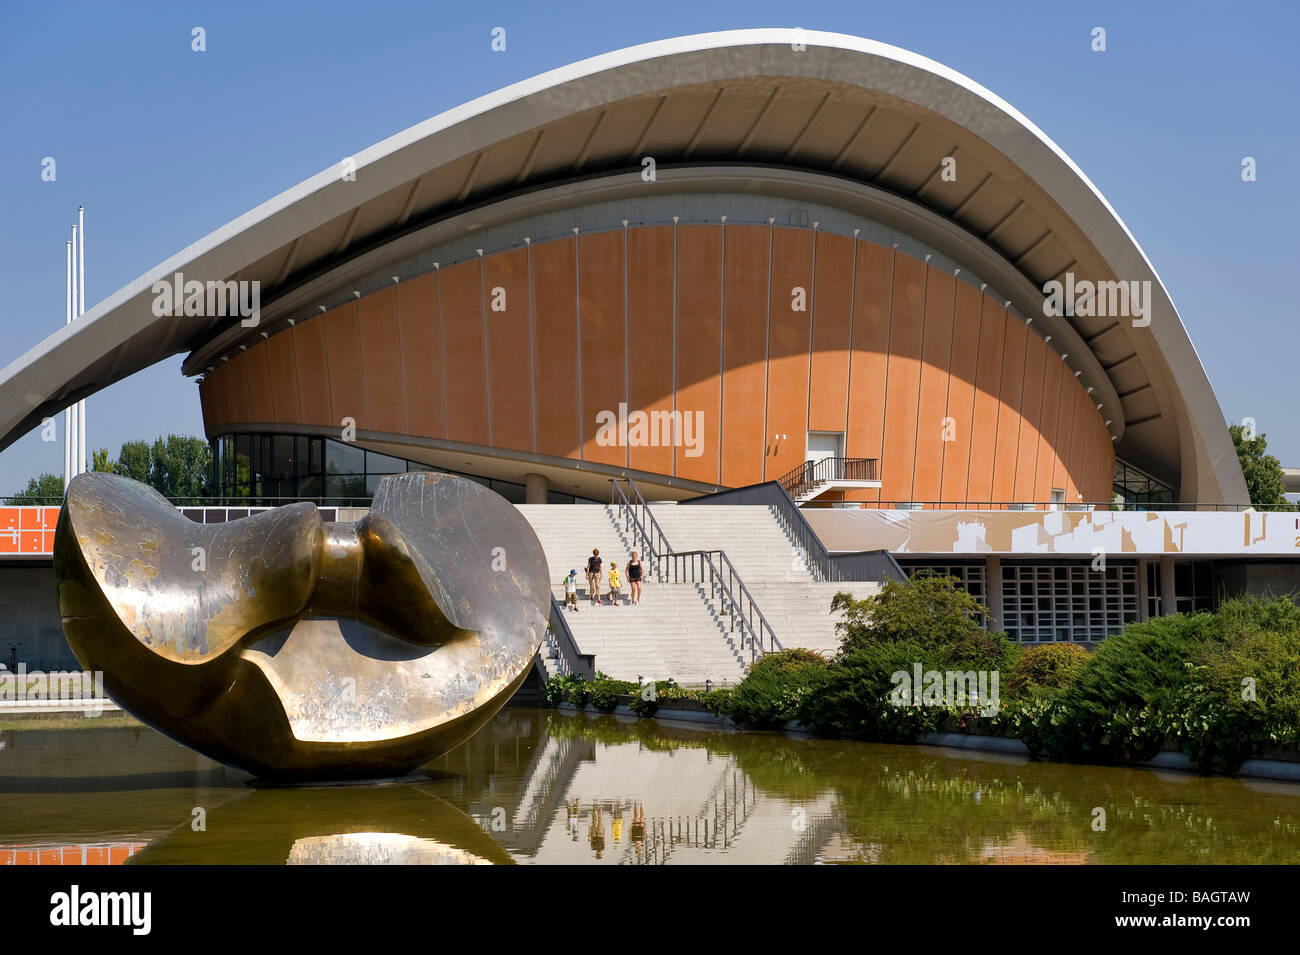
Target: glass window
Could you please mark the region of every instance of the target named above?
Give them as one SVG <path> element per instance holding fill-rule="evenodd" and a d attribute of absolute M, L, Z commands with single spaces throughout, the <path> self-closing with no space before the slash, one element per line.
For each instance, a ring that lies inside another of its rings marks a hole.
<path fill-rule="evenodd" d="M 385 474 L 404 473 L 406 469 L 406 462 L 402 459 L 374 452 L 366 452 L 366 472 L 370 474 Z"/>
<path fill-rule="evenodd" d="M 350 443 L 328 440 L 325 452 L 326 458 L 326 474 L 365 474 L 365 452 L 360 448 Z"/>

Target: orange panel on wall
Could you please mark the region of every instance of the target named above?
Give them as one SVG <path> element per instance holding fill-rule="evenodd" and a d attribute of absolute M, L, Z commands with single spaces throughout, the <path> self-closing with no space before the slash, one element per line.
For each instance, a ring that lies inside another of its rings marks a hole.
<path fill-rule="evenodd" d="M 815 238 L 815 272 L 812 296 L 812 345 L 808 429 L 814 431 L 844 432 L 846 428 L 850 338 L 852 322 L 852 309 L 854 242 L 851 238 L 818 232 Z"/>
<path fill-rule="evenodd" d="M 493 445 L 499 448 L 532 451 L 532 348 L 527 249 L 517 249 L 489 256 L 484 259 L 486 302 L 487 344 L 490 363 L 489 381 L 491 386 L 490 401 Z"/>
<path fill-rule="evenodd" d="M 1041 437 L 1040 427 L 1043 383 L 1047 346 L 1036 334 L 1028 330 L 1026 337 L 1025 372 L 1022 386 L 1021 413 L 1022 419 L 1019 431 L 1016 472 L 1014 488 L 1014 500 L 1022 502 L 1041 502 L 1044 498 L 1037 496 L 1034 481 L 1036 475 L 1038 451 Z"/>
<path fill-rule="evenodd" d="M 327 357 L 327 364 L 332 407 L 340 422 L 345 418 L 352 418 L 359 429 L 370 428 L 366 411 L 362 367 L 361 344 L 357 305 L 353 303 L 332 310 L 323 316 Z"/>
<path fill-rule="evenodd" d="M 579 453 L 579 417 L 575 239 L 561 239 L 536 245 L 531 249 L 536 391 L 535 404 L 536 426 L 536 451 L 542 454 L 577 457 Z"/>
<path fill-rule="evenodd" d="M 1060 396 L 1064 363 L 1056 352 L 1048 350 L 1046 356 L 1041 416 L 1040 437 L 1034 486 L 1036 500 L 1047 501 L 1051 499 L 1051 489 L 1061 487 L 1051 483 L 1057 460 L 1055 445 L 1059 429 L 1060 405 Z"/>
<path fill-rule="evenodd" d="M 250 420 L 257 422 L 276 422 L 277 418 L 273 395 L 272 377 L 269 359 L 268 349 L 261 347 L 254 347 L 245 352 L 248 385 L 249 389 L 249 404 Z"/>
<path fill-rule="evenodd" d="M 953 331 L 946 416 L 952 428 L 944 430 L 940 499 L 951 502 L 967 500 L 967 483 L 972 434 L 975 387 L 979 354 L 981 293 L 966 282 L 956 282 Z"/>
<path fill-rule="evenodd" d="M 446 364 L 448 440 L 474 444 L 489 444 L 491 439 L 488 426 L 486 370 L 485 362 L 481 262 L 467 261 L 440 270 L 441 290 L 440 296 Z"/>
<path fill-rule="evenodd" d="M 402 348 L 401 356 L 408 432 L 414 435 L 429 437 L 445 437 L 444 377 L 438 304 L 437 273 L 427 273 L 404 281 L 398 286 L 397 301 Z"/>
<path fill-rule="evenodd" d="M 403 381 L 402 345 L 397 314 L 397 293 L 395 287 L 388 287 L 364 296 L 358 303 L 359 308 L 364 384 L 368 426 L 372 430 L 401 434 L 406 432 L 406 417 L 403 403 L 405 391 Z"/>
<path fill-rule="evenodd" d="M 955 292 L 955 278 L 934 267 L 927 267 L 920 385 L 916 439 L 915 468 L 910 500 L 935 503 L 941 496 L 942 470 L 949 381 L 949 366 L 952 350 Z"/>
<path fill-rule="evenodd" d="M 887 501 L 909 501 L 912 493 L 916 438 L 923 323 L 925 265 L 916 259 L 901 255 L 895 257 L 890 342 L 887 375 L 881 499 Z"/>
<path fill-rule="evenodd" d="M 630 410 L 649 413 L 673 411 L 674 337 L 674 230 L 670 227 L 648 227 L 628 231 L 628 365 Z M 673 448 L 655 445 L 629 447 L 629 466 L 635 469 L 662 474 L 671 474 L 673 469 Z"/>
<path fill-rule="evenodd" d="M 618 435 L 617 423 L 620 403 L 627 401 L 625 366 L 627 360 L 625 348 L 624 232 L 618 231 L 581 236 L 578 250 L 579 282 L 579 320 L 582 348 L 582 452 L 584 460 L 620 467 L 627 466 L 626 438 Z M 597 416 L 603 413 L 613 416 L 617 444 L 597 444 Z"/>
<path fill-rule="evenodd" d="M 241 352 L 234 356 L 226 365 L 230 407 L 233 420 L 237 422 L 246 423 L 252 420 L 251 408 L 249 398 L 247 353 Z"/>
<path fill-rule="evenodd" d="M 681 446 L 675 447 L 675 474 L 681 478 L 713 484 L 719 481 L 721 318 L 721 239 L 720 226 L 680 226 L 677 237 L 677 301 L 678 329 L 676 351 L 677 374 L 676 378 L 677 408 L 683 419 Z M 686 418 L 691 415 L 689 427 Z"/>
<path fill-rule="evenodd" d="M 325 341 L 325 315 L 296 324 L 289 333 L 295 356 L 295 367 L 300 388 L 302 421 L 306 424 L 334 427 L 339 427 L 339 419 L 335 417 L 331 396 Z"/>
<path fill-rule="evenodd" d="M 890 248 L 867 242 L 855 242 L 852 341 L 850 360 L 846 456 L 880 459 L 882 483 L 890 465 L 882 459 L 885 396 L 890 332 L 894 253 Z M 875 501 L 880 499 L 879 488 L 846 493 L 848 500 Z"/>
<path fill-rule="evenodd" d="M 993 488 L 993 500 L 1001 504 L 1011 501 L 1014 495 L 1021 417 L 1020 411 L 1024 379 L 1027 329 L 1022 321 L 1009 312 L 1004 312 L 1006 328 L 1002 359 L 1002 383 L 998 413 L 998 428 L 995 446 Z"/>
<path fill-rule="evenodd" d="M 1072 434 L 1067 467 L 1067 500 L 1087 500 L 1084 483 L 1081 479 L 1082 466 L 1086 459 L 1085 452 L 1088 423 L 1088 412 L 1092 407 L 1089 397 L 1085 394 L 1083 388 L 1074 388 L 1071 405 L 1072 427 Z"/>
<path fill-rule="evenodd" d="M 763 412 L 765 398 L 768 321 L 768 272 L 771 229 L 761 226 L 733 226 L 725 229 L 724 270 L 724 373 L 722 407 L 722 484 L 729 486 L 741 486 L 761 481 L 766 443 Z"/>
<path fill-rule="evenodd" d="M 988 296 L 981 295 L 979 353 L 976 376 L 967 499 L 979 503 L 990 502 L 993 498 L 993 482 L 1003 368 L 1002 364 L 1007 326 L 1004 309 Z"/>
<path fill-rule="evenodd" d="M 810 354 L 813 232 L 807 230 L 777 227 L 774 231 L 773 241 L 768 371 L 768 388 L 766 436 L 781 434 L 782 438 L 775 446 L 777 452 L 767 458 L 763 479 L 777 479 L 805 461 L 809 395 L 809 358 Z"/>
<path fill-rule="evenodd" d="M 263 346 L 255 346 L 254 351 L 261 347 L 267 351 L 270 371 L 272 394 L 278 420 L 288 423 L 301 423 L 301 397 L 294 356 L 292 335 L 281 333 L 270 336 Z"/>

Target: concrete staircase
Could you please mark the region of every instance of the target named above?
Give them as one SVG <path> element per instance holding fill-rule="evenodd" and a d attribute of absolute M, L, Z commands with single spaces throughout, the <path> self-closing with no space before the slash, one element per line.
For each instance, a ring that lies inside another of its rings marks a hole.
<path fill-rule="evenodd" d="M 618 520 L 616 508 L 599 505 L 518 505 L 520 512 L 530 521 L 547 555 L 553 592 L 562 601 L 562 579 L 572 567 L 579 571 L 580 612 L 565 615 L 581 652 L 595 654 L 597 670 L 621 680 L 672 678 L 683 684 L 731 685 L 742 679 L 749 655 L 704 583 L 658 584 L 649 576 L 643 586 L 643 603 L 636 607 L 589 604 L 584 564 L 593 547 L 600 549 L 606 571 L 612 558 L 624 569 L 632 542 Z M 674 551 L 723 549 L 784 648 L 803 647 L 831 655 L 838 649 L 837 616 L 829 612 L 834 593 L 845 589 L 860 598 L 877 591 L 876 583 L 830 583 L 818 581 L 794 542 L 767 506 L 651 505 L 655 516 Z M 543 666 L 553 675 L 555 649 L 543 645 Z"/>
<path fill-rule="evenodd" d="M 598 607 L 589 602 L 584 565 L 593 548 L 599 548 L 604 564 L 606 585 L 609 560 L 615 560 L 622 572 L 633 546 L 607 505 L 518 505 L 520 512 L 529 520 L 547 555 L 553 594 L 563 601 L 562 580 L 571 568 L 579 570 L 579 612 L 566 611 L 566 619 L 581 652 L 595 655 L 597 670 L 617 679 L 673 679 L 682 684 L 702 684 L 708 679 L 716 686 L 733 685 L 742 679 L 747 661 L 715 601 L 709 600 L 706 586 L 694 583 L 660 584 L 649 578 L 643 584 L 643 602 L 635 607 L 627 605 L 629 590 L 624 572 L 623 604 L 611 607 L 606 594 Z M 542 656 L 549 675 L 553 675 L 554 659 L 547 659 L 552 651 L 544 643 Z"/>

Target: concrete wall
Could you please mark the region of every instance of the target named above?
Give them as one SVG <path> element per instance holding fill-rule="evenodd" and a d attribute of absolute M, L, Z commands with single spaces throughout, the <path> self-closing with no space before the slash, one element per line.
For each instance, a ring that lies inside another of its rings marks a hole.
<path fill-rule="evenodd" d="M 42 563 L 32 562 L 0 562 L 0 662 L 12 669 L 20 662 L 25 663 L 28 670 L 61 671 L 81 669 L 64 638 L 55 600 L 55 588 L 52 564 L 47 561 Z"/>

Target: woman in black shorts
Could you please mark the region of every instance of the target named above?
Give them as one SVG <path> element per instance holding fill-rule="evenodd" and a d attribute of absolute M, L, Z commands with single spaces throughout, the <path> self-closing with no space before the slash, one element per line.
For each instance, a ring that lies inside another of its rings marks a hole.
<path fill-rule="evenodd" d="M 643 573 L 643 567 L 636 552 L 632 552 L 630 559 L 626 562 L 625 569 L 630 588 L 630 605 L 636 605 L 639 601 L 641 594 L 641 584 Z"/>

